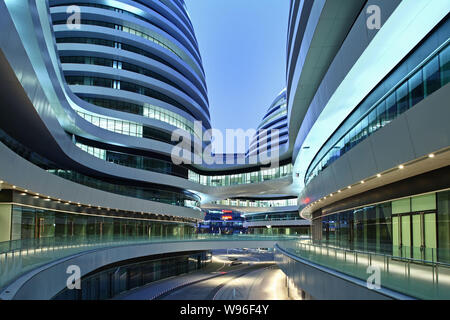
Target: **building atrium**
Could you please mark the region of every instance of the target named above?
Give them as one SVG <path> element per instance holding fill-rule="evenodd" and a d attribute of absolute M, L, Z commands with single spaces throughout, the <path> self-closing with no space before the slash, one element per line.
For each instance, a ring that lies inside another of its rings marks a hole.
<path fill-rule="evenodd" d="M 450 1 L 441 0 L 285 0 L 287 21 L 268 22 L 285 24 L 285 47 L 271 48 L 282 53 L 283 78 L 264 105 L 229 106 L 232 117 L 245 118 L 250 112 L 258 123 L 253 129 L 230 138 L 245 149 L 220 150 L 215 125 L 224 119 L 215 118 L 216 95 L 210 89 L 210 58 L 200 36 L 205 34 L 189 11 L 203 0 L 5 0 L 0 2 L 0 225 L 0 300 L 156 300 L 204 300 L 374 300 L 450 300 Z M 230 24 L 225 28 L 231 35 L 245 32 Z M 246 90 L 266 80 L 255 77 Z M 229 56 L 241 54 L 230 43 Z M 223 86 L 233 88 L 224 75 Z M 247 95 L 258 95 L 263 89 L 258 88 Z M 178 306 L 173 313 L 185 314 Z"/>

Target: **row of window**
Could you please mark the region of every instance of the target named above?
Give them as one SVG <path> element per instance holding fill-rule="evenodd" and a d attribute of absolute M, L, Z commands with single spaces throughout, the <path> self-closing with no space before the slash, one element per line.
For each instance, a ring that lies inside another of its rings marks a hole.
<path fill-rule="evenodd" d="M 129 26 L 120 25 L 103 21 L 93 20 L 81 19 L 79 24 L 86 25 L 92 25 L 104 27 L 113 29 L 125 32 L 132 35 L 135 35 L 141 38 L 152 42 L 167 50 L 168 50 L 174 54 L 186 63 L 191 66 L 193 70 L 195 70 L 200 77 L 203 77 L 202 73 L 198 71 L 198 67 L 192 62 L 190 58 L 183 58 L 184 54 L 175 46 L 170 43 L 168 40 L 164 39 L 161 40 L 146 33 L 136 29 L 128 27 Z M 63 20 L 59 21 L 55 21 L 53 25 L 62 25 L 67 24 L 67 21 Z M 162 38 L 161 36 L 158 37 Z"/>
<path fill-rule="evenodd" d="M 106 130 L 125 135 L 137 137 L 143 137 L 143 125 L 135 123 L 123 120 L 119 120 L 105 117 L 101 117 L 96 115 L 84 112 L 77 111 L 78 115 L 79 115 L 84 119 L 94 125 Z"/>
<path fill-rule="evenodd" d="M 135 168 L 180 176 L 185 178 L 186 174 L 183 168 L 178 169 L 174 168 L 172 164 L 163 160 L 151 159 L 146 157 L 115 152 L 85 145 L 77 141 L 76 146 L 88 153 L 103 160 L 121 165 Z M 261 182 L 286 176 L 292 173 L 292 165 L 288 164 L 277 168 L 263 170 L 256 172 L 241 174 L 218 176 L 203 176 L 189 170 L 188 176 L 189 180 L 206 185 L 215 186 L 221 186 Z M 220 204 L 256 207 L 263 207 L 297 205 L 297 199 L 291 199 L 289 200 L 255 201 L 249 201 L 245 202 L 234 200 L 222 200 Z"/>
<path fill-rule="evenodd" d="M 284 177 L 292 174 L 292 164 L 286 164 L 288 165 L 281 166 L 277 168 L 265 169 L 258 171 L 246 173 L 229 175 L 213 176 L 209 176 L 201 175 L 189 170 L 189 180 L 199 183 L 203 185 L 212 186 L 226 186 L 244 184 L 256 183 Z"/>
<path fill-rule="evenodd" d="M 185 75 L 180 70 L 170 63 L 158 56 L 147 51 L 131 45 L 124 43 L 111 40 L 97 38 L 85 37 L 66 37 L 60 38 L 56 38 L 56 43 L 77 43 L 90 44 L 110 47 L 135 53 L 146 57 L 159 62 L 172 69 L 176 71 L 181 75 Z M 198 89 L 204 92 L 203 88 L 201 86 L 197 86 Z M 193 82 L 195 80 L 190 78 Z"/>
<path fill-rule="evenodd" d="M 271 114 L 284 107 L 284 106 L 287 102 L 286 94 L 285 91 L 281 98 L 276 101 L 276 102 L 272 104 L 265 116 L 262 118 L 264 119 L 270 116 Z"/>
<path fill-rule="evenodd" d="M 401 114 L 421 101 L 426 97 L 450 82 L 450 46 L 448 45 L 438 53 L 430 58 L 421 68 L 417 70 L 405 80 L 392 89 L 384 99 L 376 105 L 360 120 L 335 144 L 328 151 L 319 162 L 308 170 L 305 180 L 305 184 L 307 184 L 322 171 L 343 155 L 369 136 L 392 121 Z"/>
<path fill-rule="evenodd" d="M 244 219 L 248 222 L 265 221 L 274 221 L 295 220 L 300 220 L 302 219 L 297 211 L 293 212 L 273 213 L 267 213 L 247 214 Z"/>
<path fill-rule="evenodd" d="M 113 163 L 124 166 L 150 171 L 167 174 L 174 175 L 184 178 L 187 176 L 187 172 L 184 168 L 175 166 L 170 162 L 158 159 L 149 158 L 147 157 L 123 153 L 107 150 L 102 149 L 90 146 L 77 142 L 75 145 L 84 151 L 100 159 Z"/>
<path fill-rule="evenodd" d="M 184 24 L 181 23 L 177 20 L 179 19 L 175 19 L 170 15 L 166 13 L 173 10 L 170 9 L 165 12 L 163 11 L 160 12 L 155 6 L 151 6 L 147 3 L 145 1 L 139 0 L 134 0 L 134 1 L 143 5 L 149 8 L 173 23 L 180 29 L 184 28 L 185 24 L 192 35 L 194 32 L 191 21 L 190 20 L 185 9 L 181 11 L 182 15 L 181 17 L 177 15 L 178 18 L 184 18 L 181 20 L 184 20 Z M 161 1 L 159 2 L 165 6 L 167 6 L 167 4 L 166 4 Z M 179 6 L 176 0 L 173 2 Z"/>
<path fill-rule="evenodd" d="M 211 254 L 206 252 L 200 252 L 198 253 L 186 254 L 173 257 L 169 257 L 160 259 L 115 266 L 100 271 L 82 278 L 81 281 L 80 290 L 65 289 L 52 298 L 52 300 L 107 300 L 127 291 L 144 286 L 150 283 L 171 277 L 177 276 L 198 270 L 206 266 L 208 262 L 211 262 Z"/>
<path fill-rule="evenodd" d="M 176 55 L 181 59 L 184 60 L 176 51 L 166 44 L 159 40 L 145 33 L 135 29 L 125 26 L 103 21 L 81 19 L 80 24 L 85 25 L 92 25 L 104 27 L 126 32 L 140 37 L 155 43 L 164 48 L 170 51 Z M 67 20 L 60 20 L 53 23 L 55 25 L 63 25 L 67 24 Z"/>
<path fill-rule="evenodd" d="M 90 146 L 85 145 L 78 142 L 76 144 L 77 147 L 86 152 L 100 159 L 105 160 L 106 160 L 106 150 Z"/>
<path fill-rule="evenodd" d="M 157 106 L 149 105 L 145 105 L 143 111 L 143 115 L 147 117 L 165 122 L 178 128 L 180 128 L 188 132 L 193 135 L 195 134 L 194 127 L 194 123 L 190 121 L 176 113 Z"/>
<path fill-rule="evenodd" d="M 275 113 L 262 121 L 259 126 L 258 128 L 264 127 L 263 126 L 267 123 L 268 123 L 272 120 L 276 118 L 281 117 L 285 115 L 287 115 L 287 105 L 285 102 L 280 108 L 280 110 Z"/>
<path fill-rule="evenodd" d="M 56 170 L 52 169 L 47 171 L 60 177 L 92 188 L 102 190 L 108 192 L 136 198 L 164 203 L 177 206 L 190 207 L 195 203 L 196 207 L 200 207 L 200 205 L 198 197 L 193 194 L 189 195 L 185 193 L 165 190 L 160 188 L 140 187 L 126 185 L 122 185 L 108 182 L 81 174 L 77 172 L 68 170 Z"/>
<path fill-rule="evenodd" d="M 129 219 L 60 212 L 16 205 L 12 206 L 11 240 L 27 239 L 77 237 L 78 239 L 86 237 L 98 238 L 105 237 L 118 238 L 122 239 L 140 237 L 170 237 L 187 235 L 193 233 L 194 228 L 187 224 L 139 219 Z"/>
<path fill-rule="evenodd" d="M 155 72 L 145 68 L 129 63 L 111 59 L 105 58 L 96 57 L 88 56 L 60 56 L 61 63 L 83 64 L 87 64 L 96 65 L 120 69 L 137 73 L 144 75 L 168 84 L 173 87 L 181 91 L 189 96 L 189 94 L 183 89 L 172 81 L 161 75 Z"/>
<path fill-rule="evenodd" d="M 213 202 L 215 204 L 228 206 L 247 207 L 254 207 L 265 208 L 272 207 L 297 206 L 297 198 L 293 199 L 270 200 L 239 200 L 229 199 L 221 200 L 217 200 Z"/>
<path fill-rule="evenodd" d="M 65 78 L 68 85 L 75 85 L 96 86 L 121 90 L 132 92 L 162 101 L 172 105 L 184 111 L 187 109 L 178 102 L 172 98 L 155 90 L 136 84 L 124 81 L 105 78 L 100 77 L 82 76 L 66 76 Z"/>
<path fill-rule="evenodd" d="M 147 104 L 143 105 L 144 106 L 122 101 L 101 98 L 81 97 L 86 102 L 102 107 L 115 110 L 141 115 L 146 117 L 164 122 L 181 129 L 185 130 L 191 134 L 195 134 L 194 130 L 194 126 L 193 122 L 188 120 L 180 115 L 176 113 L 160 107 Z"/>
<path fill-rule="evenodd" d="M 273 148 L 283 144 L 283 143 L 287 142 L 287 138 L 288 132 L 286 127 L 279 129 L 274 128 L 270 129 L 259 130 L 255 136 L 255 137 L 251 144 L 247 154 L 256 149 L 261 149 L 262 153 L 266 149 L 268 151 Z M 286 130 L 281 132 L 284 128 Z"/>
<path fill-rule="evenodd" d="M 309 226 L 299 226 L 297 227 L 274 227 L 266 228 L 268 227 L 260 228 L 249 228 L 248 231 L 249 234 L 258 235 L 289 235 L 308 236 L 309 234 Z"/>
<path fill-rule="evenodd" d="M 72 5 L 76 5 L 86 7 L 94 7 L 104 9 L 131 16 L 143 21 L 144 21 L 160 29 L 168 34 L 170 34 L 170 32 L 169 32 L 161 26 L 155 24 L 150 20 L 146 18 L 126 10 L 113 7 L 102 4 L 94 3 L 69 3 Z M 175 39 L 176 38 L 173 34 L 172 37 L 173 35 Z"/>
<path fill-rule="evenodd" d="M 431 261 L 432 260 L 450 263 L 450 210 L 450 191 L 425 194 L 344 211 L 318 218 L 313 220 L 313 236 L 314 240 L 323 242 L 352 250 L 358 250 L 376 252 L 392 255 Z"/>

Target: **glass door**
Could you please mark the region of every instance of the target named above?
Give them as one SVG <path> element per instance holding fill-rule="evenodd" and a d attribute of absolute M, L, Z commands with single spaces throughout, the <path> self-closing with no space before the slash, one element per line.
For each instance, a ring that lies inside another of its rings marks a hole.
<path fill-rule="evenodd" d="M 413 246 L 412 250 L 413 258 L 416 259 L 423 259 L 423 225 L 423 214 L 420 213 L 412 215 L 412 232 L 413 232 L 412 236 Z"/>
<path fill-rule="evenodd" d="M 392 217 L 393 239 L 393 252 L 394 256 L 399 256 L 421 260 L 427 260 L 436 259 L 437 238 L 436 223 L 436 213 L 432 212 L 431 213 L 417 212 L 419 213 L 404 214 Z"/>
<path fill-rule="evenodd" d="M 392 230 L 393 250 L 393 256 L 401 256 L 400 248 L 401 242 L 400 234 L 401 236 L 399 225 L 400 227 L 400 216 L 393 216 L 392 219 Z"/>
<path fill-rule="evenodd" d="M 36 217 L 36 233 L 35 231 L 36 238 L 42 238 L 44 235 L 45 227 L 45 223 L 44 218 L 40 217 Z"/>
<path fill-rule="evenodd" d="M 430 259 L 437 260 L 437 249 L 436 251 L 437 246 L 436 213 L 425 213 L 423 215 L 424 229 L 423 227 L 424 233 L 424 240 L 425 254 L 424 258 L 427 260 L 432 260 Z"/>
<path fill-rule="evenodd" d="M 411 216 L 409 215 L 404 215 L 400 217 L 401 221 L 401 238 L 402 256 L 408 258 L 412 257 L 411 256 L 411 245 L 412 247 L 411 238 Z"/>

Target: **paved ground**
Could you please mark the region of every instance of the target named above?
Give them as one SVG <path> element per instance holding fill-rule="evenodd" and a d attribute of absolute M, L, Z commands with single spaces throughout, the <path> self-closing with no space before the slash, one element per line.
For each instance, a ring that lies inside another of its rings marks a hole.
<path fill-rule="evenodd" d="M 290 300 L 286 286 L 286 279 L 284 273 L 275 266 L 271 266 L 250 272 L 243 276 L 230 281 L 216 293 L 214 300 Z"/>
<path fill-rule="evenodd" d="M 213 251 L 213 262 L 204 269 L 193 273 L 161 280 L 131 291 L 115 298 L 125 300 L 147 300 L 151 299 L 172 300 L 230 300 L 234 299 L 241 300 L 280 300 L 289 299 L 286 288 L 284 275 L 276 266 L 273 261 L 273 254 L 264 251 L 254 250 L 227 250 Z"/>

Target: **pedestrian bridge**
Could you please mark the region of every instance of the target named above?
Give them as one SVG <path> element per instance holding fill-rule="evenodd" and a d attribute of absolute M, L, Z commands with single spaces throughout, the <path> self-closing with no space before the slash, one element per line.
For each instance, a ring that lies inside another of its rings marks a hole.
<path fill-rule="evenodd" d="M 64 238 L 32 239 L 2 242 L 0 244 L 0 299 L 49 299 L 59 292 L 66 284 L 68 275 L 66 271 L 69 266 L 75 265 L 80 267 L 82 277 L 106 265 L 137 258 L 154 255 L 172 253 L 233 248 L 273 248 L 278 241 L 291 238 L 286 236 L 242 235 L 194 235 L 189 237 L 167 238 L 169 237 L 115 239 L 83 238 Z"/>

